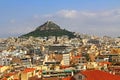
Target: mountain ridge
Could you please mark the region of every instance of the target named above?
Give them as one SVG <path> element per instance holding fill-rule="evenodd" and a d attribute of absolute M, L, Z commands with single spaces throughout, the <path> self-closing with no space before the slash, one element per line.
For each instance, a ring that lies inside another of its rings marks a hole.
<path fill-rule="evenodd" d="M 56 29 L 61 29 L 60 26 L 59 26 L 53 22 L 52 21 L 48 21 L 46 22 L 42 25 L 37 27 L 36 30 L 38 29 L 42 31 L 43 30 L 56 30 L 54 29 L 58 30 Z"/>
<path fill-rule="evenodd" d="M 61 27 L 55 23 L 51 21 L 48 21 L 43 24 L 39 26 L 34 30 L 28 33 L 21 36 L 22 37 L 27 37 L 31 36 L 36 37 L 42 37 L 55 36 L 61 36 L 66 35 L 70 38 L 71 38 L 75 37 L 74 32 L 69 31 L 65 29 L 61 29 Z"/>

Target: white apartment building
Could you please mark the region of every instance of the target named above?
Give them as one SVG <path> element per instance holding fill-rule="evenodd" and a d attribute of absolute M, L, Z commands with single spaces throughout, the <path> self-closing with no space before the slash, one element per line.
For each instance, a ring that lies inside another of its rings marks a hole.
<path fill-rule="evenodd" d="M 11 62 L 12 58 L 0 58 L 0 65 L 3 66 L 7 66 L 11 64 Z"/>
<path fill-rule="evenodd" d="M 70 64 L 70 54 L 68 52 L 67 54 L 63 54 L 63 65 L 65 65 L 69 66 Z"/>

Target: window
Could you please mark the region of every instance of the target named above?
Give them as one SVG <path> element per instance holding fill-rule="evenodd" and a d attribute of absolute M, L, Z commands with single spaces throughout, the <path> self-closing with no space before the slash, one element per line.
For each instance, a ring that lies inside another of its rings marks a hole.
<path fill-rule="evenodd" d="M 82 80 L 82 75 L 79 75 L 78 78 L 80 80 Z"/>
<path fill-rule="evenodd" d="M 82 60 L 85 60 L 85 58 L 82 58 Z"/>

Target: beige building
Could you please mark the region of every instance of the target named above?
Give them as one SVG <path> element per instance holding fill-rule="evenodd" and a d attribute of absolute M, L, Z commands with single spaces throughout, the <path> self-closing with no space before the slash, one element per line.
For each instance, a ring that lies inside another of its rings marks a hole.
<path fill-rule="evenodd" d="M 24 69 L 24 70 L 21 74 L 21 80 L 27 80 L 31 77 L 35 76 L 36 75 L 35 72 L 36 69 L 34 68 L 28 68 Z"/>
<path fill-rule="evenodd" d="M 11 68 L 8 66 L 0 66 L 0 73 L 2 73 Z"/>

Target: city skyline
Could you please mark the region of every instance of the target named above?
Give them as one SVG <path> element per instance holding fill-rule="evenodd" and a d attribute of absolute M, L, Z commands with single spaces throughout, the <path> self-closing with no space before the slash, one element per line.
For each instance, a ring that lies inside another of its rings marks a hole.
<path fill-rule="evenodd" d="M 0 3 L 0 8 L 1 12 L 0 15 L 1 19 L 0 22 L 0 38 L 4 38 L 12 36 L 18 36 L 29 32 L 33 30 L 38 26 L 39 26 L 48 20 L 51 20 L 61 26 L 61 28 L 64 28 L 68 30 L 85 34 L 95 35 L 102 36 L 106 35 L 109 36 L 113 37 L 117 37 L 119 36 L 120 28 L 120 4 L 119 6 L 120 1 L 106 0 L 107 1 L 101 0 L 90 0 L 92 1 L 86 0 L 75 0 L 77 1 L 69 0 L 62 0 L 58 1 L 54 0 L 45 0 L 47 1 L 39 0 L 34 1 L 32 0 L 31 1 L 25 0 L 27 1 L 22 0 L 18 1 L 14 0 L 7 1 L 9 0 L 1 0 Z"/>

